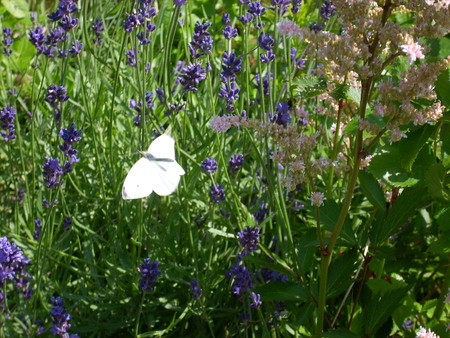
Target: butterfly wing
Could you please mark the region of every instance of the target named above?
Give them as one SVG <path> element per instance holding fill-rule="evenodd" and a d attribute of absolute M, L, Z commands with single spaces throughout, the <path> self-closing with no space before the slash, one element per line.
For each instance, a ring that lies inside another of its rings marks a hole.
<path fill-rule="evenodd" d="M 154 161 L 154 164 L 157 168 L 153 182 L 153 189 L 157 194 L 161 196 L 165 196 L 169 195 L 175 191 L 179 183 L 180 179 L 180 175 L 185 174 L 183 169 L 176 161 L 170 162 L 166 162 Z"/>
<path fill-rule="evenodd" d="M 145 197 L 151 194 L 153 190 L 153 185 L 152 183 L 155 178 L 155 173 L 157 169 L 156 165 L 147 159 L 148 158 L 143 157 L 136 162 L 131 169 L 128 174 L 124 182 L 122 190 L 122 195 L 123 199 L 136 199 Z"/>

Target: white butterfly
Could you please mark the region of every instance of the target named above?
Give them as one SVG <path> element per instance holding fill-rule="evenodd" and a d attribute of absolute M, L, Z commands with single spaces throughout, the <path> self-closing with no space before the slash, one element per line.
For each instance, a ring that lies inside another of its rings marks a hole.
<path fill-rule="evenodd" d="M 155 139 L 151 144 L 147 152 L 140 152 L 144 157 L 138 160 L 133 166 L 129 172 L 124 182 L 122 190 L 122 195 L 123 199 L 136 199 L 145 197 L 151 194 L 152 191 L 161 196 L 165 196 L 169 195 L 175 191 L 180 180 L 180 176 L 185 174 L 184 170 L 175 160 L 174 140 L 170 135 L 164 134 Z"/>

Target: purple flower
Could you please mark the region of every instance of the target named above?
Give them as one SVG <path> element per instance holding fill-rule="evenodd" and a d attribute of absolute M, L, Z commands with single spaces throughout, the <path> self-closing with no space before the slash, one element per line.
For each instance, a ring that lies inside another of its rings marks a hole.
<path fill-rule="evenodd" d="M 131 50 L 127 50 L 125 53 L 125 54 L 127 58 L 128 65 L 132 67 L 136 67 L 138 61 L 139 63 L 140 59 L 141 58 L 139 58 L 136 59 L 137 54 L 141 53 L 140 52 L 140 50 L 137 50 L 134 46 Z"/>
<path fill-rule="evenodd" d="M 144 258 L 144 263 L 140 264 L 140 268 L 138 270 L 141 274 L 140 282 L 138 285 L 143 291 L 148 292 L 153 291 L 154 288 L 152 286 L 158 277 L 162 274 L 160 269 L 158 267 L 159 261 L 151 262 L 150 258 L 146 258 L 145 260 Z"/>
<path fill-rule="evenodd" d="M 22 189 L 18 188 L 20 189 L 17 189 L 17 201 L 20 203 L 24 202 L 23 201 L 23 197 L 26 193 L 26 190 Z"/>
<path fill-rule="evenodd" d="M 135 125 L 139 127 L 141 124 L 141 122 L 143 114 L 146 116 L 154 106 L 153 101 L 152 103 L 153 97 L 153 93 L 146 91 L 145 97 L 145 101 L 146 105 L 142 110 L 143 104 L 141 100 L 137 103 L 135 99 L 130 99 L 130 108 L 134 109 L 138 114 L 134 119 L 134 121 Z"/>
<path fill-rule="evenodd" d="M 192 293 L 192 298 L 197 299 L 198 299 L 201 297 L 202 293 L 202 289 L 198 288 L 199 284 L 199 281 L 197 280 L 194 280 L 190 281 L 190 289 Z"/>
<path fill-rule="evenodd" d="M 210 186 L 211 191 L 210 194 L 211 199 L 216 203 L 219 203 L 225 200 L 226 198 L 224 191 L 222 188 L 223 186 L 222 184 L 218 185 L 216 184 L 214 184 Z"/>
<path fill-rule="evenodd" d="M 3 287 L 5 280 L 13 280 L 21 275 L 25 275 L 25 266 L 29 264 L 29 259 L 25 256 L 20 248 L 16 246 L 16 244 L 8 241 L 7 237 L 0 237 L 0 286 Z"/>
<path fill-rule="evenodd" d="M 72 48 L 68 50 L 68 52 L 74 55 L 78 55 L 81 51 L 84 45 L 77 40 L 74 42 L 72 42 Z"/>
<path fill-rule="evenodd" d="M 292 0 L 292 8 L 291 10 L 293 14 L 297 14 L 299 11 L 300 7 L 302 3 L 302 1 L 300 0 Z"/>
<path fill-rule="evenodd" d="M 233 156 L 232 154 L 230 161 L 229 160 L 229 165 L 232 171 L 235 172 L 237 171 L 243 166 L 244 162 L 244 156 L 241 154 L 234 154 Z"/>
<path fill-rule="evenodd" d="M 45 39 L 46 39 L 43 28 L 39 25 L 33 30 L 32 27 L 29 31 L 29 40 L 36 48 L 38 52 L 39 55 L 43 52 Z"/>
<path fill-rule="evenodd" d="M 260 56 L 261 63 L 267 63 L 273 61 L 275 58 L 275 54 L 271 51 L 273 50 L 269 50 L 265 53 L 267 54 L 261 53 Z"/>
<path fill-rule="evenodd" d="M 239 252 L 239 256 L 244 256 L 248 255 L 256 250 L 259 242 L 257 237 L 261 236 L 259 228 L 246 226 L 243 230 L 237 233 L 238 236 L 240 241 L 241 246 L 243 250 Z"/>
<path fill-rule="evenodd" d="M 268 210 L 269 209 L 265 208 L 265 202 L 263 201 L 260 206 L 260 209 L 254 213 L 254 218 L 256 223 L 261 224 L 264 220 L 267 213 L 268 215 Z"/>
<path fill-rule="evenodd" d="M 321 31 L 322 31 L 323 26 L 322 25 L 319 21 L 319 23 L 314 22 L 309 25 L 310 32 L 311 31 L 317 33 Z"/>
<path fill-rule="evenodd" d="M 230 16 L 231 15 L 227 13 L 223 13 L 222 18 L 222 20 L 221 21 L 223 26 L 227 26 L 231 24 Z"/>
<path fill-rule="evenodd" d="M 232 292 L 240 297 L 244 295 L 247 291 L 254 288 L 252 277 L 252 275 L 248 269 L 244 266 L 239 264 L 234 264 L 231 269 L 226 273 L 228 280 L 233 280 Z"/>
<path fill-rule="evenodd" d="M 240 88 L 236 87 L 236 82 L 232 82 L 230 83 L 225 83 L 223 87 L 220 88 L 220 93 L 219 91 L 218 97 L 225 100 L 227 103 L 227 107 L 226 109 L 228 112 L 234 110 L 233 100 L 234 101 L 236 101 L 239 97 Z"/>
<path fill-rule="evenodd" d="M 51 107 L 56 108 L 59 102 L 59 104 L 68 100 L 69 96 L 67 95 L 67 91 L 64 86 L 65 85 L 62 85 L 58 87 L 54 84 L 51 84 L 47 89 L 47 93 L 45 98 L 43 100 L 49 103 Z"/>
<path fill-rule="evenodd" d="M 186 0 L 174 0 L 174 5 L 179 6 L 177 7 L 181 7 L 181 6 L 186 4 Z"/>
<path fill-rule="evenodd" d="M 221 77 L 228 78 L 234 81 L 235 77 L 235 75 L 241 71 L 242 69 L 242 57 L 236 57 L 236 54 L 232 51 L 229 55 L 227 51 L 224 51 L 222 59 L 223 63 L 222 68 Z M 222 82 L 226 82 L 223 80 L 222 78 Z"/>
<path fill-rule="evenodd" d="M 144 23 L 144 18 L 140 15 L 130 14 L 123 22 L 123 24 L 125 31 L 129 33 L 130 32 L 135 28 L 139 26 L 143 21 Z"/>
<path fill-rule="evenodd" d="M 263 32 L 261 32 L 258 38 L 258 43 L 259 47 L 267 51 L 273 49 L 274 41 L 274 40 L 270 34 L 266 34 Z"/>
<path fill-rule="evenodd" d="M 287 128 L 287 124 L 291 122 L 292 120 L 290 116 L 289 112 L 291 108 L 288 104 L 284 103 L 278 103 L 276 106 L 277 111 L 275 115 L 269 119 L 272 122 L 274 122 Z"/>
<path fill-rule="evenodd" d="M 194 86 L 205 79 L 206 79 L 206 69 L 203 69 L 199 63 L 195 63 L 192 65 L 183 67 L 182 72 L 178 77 L 178 82 L 184 86 L 181 93 L 185 93 L 187 91 L 198 91 L 198 89 Z"/>
<path fill-rule="evenodd" d="M 63 15 L 60 22 L 59 21 L 59 26 L 63 28 L 65 32 L 68 32 L 72 29 L 76 27 L 78 23 L 78 19 L 72 16 L 68 15 Z"/>
<path fill-rule="evenodd" d="M 57 181 L 60 176 L 64 174 L 63 170 L 60 165 L 58 159 L 50 158 L 45 157 L 45 163 L 41 168 L 43 169 L 44 183 L 46 183 L 47 188 L 51 189 L 59 185 L 60 183 L 61 182 Z"/>
<path fill-rule="evenodd" d="M 333 5 L 332 1 L 327 1 L 325 0 L 321 8 L 320 13 L 321 15 L 324 20 L 330 20 L 330 17 L 336 13 L 337 8 Z"/>
<path fill-rule="evenodd" d="M 50 315 L 53 319 L 52 323 L 53 325 L 50 330 L 54 335 L 69 336 L 67 331 L 71 328 L 71 324 L 68 323 L 71 318 L 71 315 L 67 313 L 67 310 L 63 308 L 64 302 L 61 297 L 54 298 L 56 297 L 51 297 L 51 302 L 53 306 L 52 311 L 51 309 Z M 70 336 L 73 337 L 73 335 Z"/>
<path fill-rule="evenodd" d="M 260 16 L 264 14 L 266 10 L 261 4 L 259 1 L 253 1 L 255 2 L 251 2 L 248 6 L 248 12 L 254 16 Z"/>
<path fill-rule="evenodd" d="M 210 34 L 207 30 L 211 25 L 211 23 L 204 21 L 201 24 L 198 20 L 195 25 L 193 39 L 189 44 L 189 48 L 191 56 L 195 59 L 199 58 L 205 54 L 209 54 L 212 50 L 213 39 L 211 38 Z M 199 50 L 203 51 L 200 53 L 197 51 Z"/>
<path fill-rule="evenodd" d="M 39 240 L 42 227 L 41 220 L 39 219 L 35 219 L 37 220 L 34 220 L 35 225 L 35 229 L 33 233 L 33 237 L 35 240 Z"/>
<path fill-rule="evenodd" d="M 15 131 L 14 127 L 15 127 L 14 123 L 16 115 L 16 110 L 9 104 L 7 104 L 7 106 L 0 110 L 0 127 L 1 129 L 0 134 L 4 141 L 8 141 L 16 138 Z"/>
<path fill-rule="evenodd" d="M 96 39 L 92 39 L 94 44 L 95 45 L 99 45 L 102 43 L 103 39 L 101 39 L 101 35 L 103 30 L 104 32 L 103 22 L 98 18 L 96 18 L 96 19 L 92 25 L 92 28 L 96 36 Z"/>
<path fill-rule="evenodd" d="M 14 40 L 11 38 L 12 32 L 11 28 L 7 27 L 6 26 L 3 30 L 4 40 L 3 38 L 2 42 L 4 45 L 5 46 L 3 54 L 7 56 L 10 56 L 12 53 L 12 49 L 7 48 L 10 47 L 12 44 Z"/>
<path fill-rule="evenodd" d="M 245 25 L 252 21 L 253 17 L 254 16 L 250 13 L 248 12 L 240 17 L 238 17 L 238 21 L 239 20 Z"/>
<path fill-rule="evenodd" d="M 412 319 L 407 319 L 403 322 L 402 327 L 405 329 L 410 329 L 414 327 L 414 323 Z"/>
<path fill-rule="evenodd" d="M 161 104 L 164 105 L 166 103 L 164 90 L 162 88 L 158 88 L 155 90 L 158 98 Z"/>
<path fill-rule="evenodd" d="M 68 34 L 64 31 L 64 29 L 60 27 L 56 27 L 55 29 L 50 29 L 49 33 L 46 37 L 45 44 L 50 47 L 46 48 L 48 49 L 52 46 L 56 46 L 59 43 L 65 42 L 68 38 Z M 48 55 L 49 51 L 47 51 Z"/>
<path fill-rule="evenodd" d="M 258 282 L 261 282 L 260 277 L 261 275 L 263 283 L 274 282 L 285 282 L 289 280 L 289 278 L 285 275 L 274 270 L 271 270 L 267 268 L 261 268 L 259 272 L 256 269 L 254 274 Z"/>
<path fill-rule="evenodd" d="M 72 221 L 71 217 L 67 217 L 62 220 L 62 222 L 61 226 L 64 231 L 69 231 L 71 229 Z"/>
<path fill-rule="evenodd" d="M 153 41 L 149 39 L 148 40 L 149 34 L 148 32 L 141 32 L 136 35 L 137 39 L 139 40 L 141 45 L 145 45 L 150 43 Z"/>
<path fill-rule="evenodd" d="M 263 78 L 263 90 L 264 96 L 269 96 L 270 93 L 269 92 L 270 87 L 269 85 L 270 83 L 273 79 L 273 72 L 270 72 L 270 77 L 270 79 L 268 74 Z M 261 85 L 260 76 L 259 74 L 256 74 L 254 78 L 256 84 L 253 86 L 259 90 Z"/>
<path fill-rule="evenodd" d="M 222 31 L 223 34 L 226 39 L 229 40 L 238 36 L 238 31 L 230 26 L 226 26 Z"/>
<path fill-rule="evenodd" d="M 250 307 L 253 308 L 258 308 L 263 303 L 260 300 L 261 296 L 258 294 L 254 294 L 256 293 L 252 292 L 250 297 L 249 295 L 248 299 L 251 301 Z"/>
<path fill-rule="evenodd" d="M 218 163 L 212 158 L 214 157 L 209 157 L 211 158 L 206 158 L 205 160 L 201 162 L 201 168 L 209 174 L 211 174 L 215 172 L 218 168 Z"/>

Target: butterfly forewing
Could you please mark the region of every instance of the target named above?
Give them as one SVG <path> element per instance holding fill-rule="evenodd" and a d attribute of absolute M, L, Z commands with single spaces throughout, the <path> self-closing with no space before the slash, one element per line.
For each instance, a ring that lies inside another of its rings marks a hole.
<path fill-rule="evenodd" d="M 123 199 L 133 199 L 142 198 L 150 195 L 153 190 L 153 186 L 152 181 L 153 177 L 157 176 L 156 171 L 155 165 L 147 159 L 148 158 L 143 157 L 136 162 L 131 169 L 128 174 L 123 185 L 122 191 L 122 195 Z"/>

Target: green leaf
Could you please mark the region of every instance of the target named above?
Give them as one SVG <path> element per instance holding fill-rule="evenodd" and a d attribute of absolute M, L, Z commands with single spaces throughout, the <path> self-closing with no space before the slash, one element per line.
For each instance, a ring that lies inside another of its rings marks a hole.
<path fill-rule="evenodd" d="M 337 220 L 341 211 L 342 205 L 337 203 L 333 200 L 324 200 L 324 206 L 319 208 L 320 212 L 320 220 L 323 225 L 323 229 L 329 231 L 333 231 Z M 340 237 L 351 245 L 356 244 L 356 240 L 354 232 L 352 229 L 351 223 L 348 217 L 345 220 L 343 227 L 341 231 Z M 311 215 L 314 215 L 315 209 L 311 206 Z"/>
<path fill-rule="evenodd" d="M 358 117 L 354 117 L 349 123 L 348 122 L 344 130 L 345 134 L 353 136 L 355 136 L 358 131 L 358 127 L 359 123 Z"/>
<path fill-rule="evenodd" d="M 347 97 L 348 85 L 336 84 L 335 83 L 336 87 L 333 91 L 330 92 L 330 96 L 334 98 L 337 102 L 338 101 L 342 99 L 346 99 Z"/>
<path fill-rule="evenodd" d="M 383 190 L 378 182 L 373 175 L 365 171 L 361 170 L 359 173 L 359 181 L 362 192 L 364 195 L 375 208 L 384 212 L 386 208 L 386 203 Z"/>
<path fill-rule="evenodd" d="M 419 179 L 415 178 L 412 174 L 407 172 L 402 166 L 399 160 L 399 154 L 398 145 L 394 144 L 395 145 L 384 147 L 382 153 L 376 155 L 371 161 L 368 170 L 371 173 L 378 179 L 382 180 L 393 186 L 404 187 L 412 186 L 419 182 Z"/>
<path fill-rule="evenodd" d="M 399 152 L 399 157 L 402 167 L 409 172 L 411 172 L 412 167 L 419 153 L 422 148 L 426 143 L 434 131 L 435 127 L 427 124 L 422 127 L 412 132 L 408 133 L 408 137 L 403 139 L 398 142 Z"/>
<path fill-rule="evenodd" d="M 317 77 L 310 75 L 306 75 L 295 80 L 293 84 L 294 84 L 294 89 L 301 98 L 307 98 L 314 97 L 324 92 L 327 88 L 325 79 Z"/>
<path fill-rule="evenodd" d="M 23 18 L 27 16 L 29 16 L 29 6 L 26 0 L 2 0 L 2 3 L 10 14 L 14 17 L 17 18 Z"/>
<path fill-rule="evenodd" d="M 381 244 L 393 234 L 398 231 L 399 228 L 422 207 L 428 203 L 427 188 L 422 186 L 415 187 L 404 189 L 395 202 L 390 210 L 385 221 L 382 216 L 374 223 L 371 235 L 371 241 L 374 247 L 380 246 Z"/>
<path fill-rule="evenodd" d="M 392 314 L 398 307 L 403 299 L 406 295 L 409 289 L 409 287 L 402 288 L 387 292 L 382 296 L 380 292 L 373 296 L 368 305 L 363 309 L 364 320 L 363 320 L 368 336 L 372 336 L 383 324 Z"/>
<path fill-rule="evenodd" d="M 306 234 L 302 236 L 298 242 L 297 246 L 298 258 L 303 274 L 310 271 L 312 269 L 315 258 L 315 254 L 317 249 L 317 238 L 316 229 L 312 228 L 309 228 Z"/>
<path fill-rule="evenodd" d="M 270 282 L 254 289 L 254 292 L 261 295 L 261 300 L 264 301 L 307 301 L 311 299 L 306 290 L 301 284 L 293 282 Z"/>
<path fill-rule="evenodd" d="M 445 169 L 442 163 L 436 163 L 430 166 L 426 174 L 425 180 L 428 191 L 430 197 L 439 199 L 448 200 L 448 195 L 443 186 L 445 177 Z"/>
<path fill-rule="evenodd" d="M 359 106 L 361 99 L 361 91 L 359 88 L 355 87 L 349 87 L 347 93 L 347 99 L 348 99 L 354 102 Z"/>
<path fill-rule="evenodd" d="M 350 331 L 346 329 L 341 328 L 336 330 L 324 332 L 322 335 L 322 337 L 327 338 L 357 338 L 361 336 L 359 336 L 354 334 Z"/>
<path fill-rule="evenodd" d="M 327 297 L 333 297 L 338 295 L 349 287 L 354 281 L 351 277 L 353 276 L 355 271 L 358 258 L 356 250 L 352 250 L 347 252 L 331 263 L 328 274 L 327 293 Z"/>
<path fill-rule="evenodd" d="M 435 88 L 437 95 L 438 99 L 442 102 L 442 104 L 449 108 L 450 104 L 450 95 L 447 94 L 450 92 L 450 71 L 448 68 L 447 70 L 441 73 L 438 77 L 435 83 Z"/>

